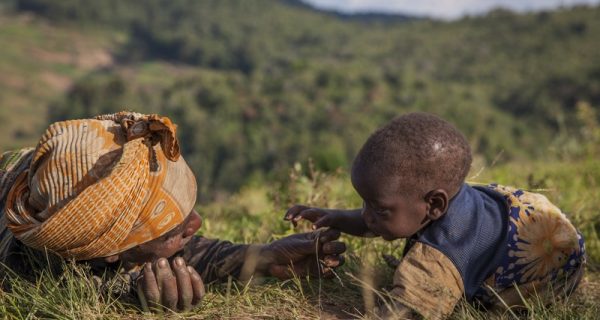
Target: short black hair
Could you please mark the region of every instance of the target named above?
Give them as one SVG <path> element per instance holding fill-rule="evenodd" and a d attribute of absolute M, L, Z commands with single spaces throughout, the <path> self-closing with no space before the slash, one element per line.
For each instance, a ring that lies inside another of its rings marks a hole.
<path fill-rule="evenodd" d="M 354 160 L 352 171 L 354 175 L 355 170 L 368 171 L 368 174 L 381 178 L 382 182 L 389 182 L 391 177 L 398 182 L 398 191 L 407 192 L 411 190 L 423 193 L 440 188 L 446 190 L 451 198 L 457 193 L 464 181 L 470 169 L 472 158 L 470 147 L 463 134 L 448 122 L 435 115 L 420 112 L 406 114 L 396 118 L 372 134 L 365 143 Z"/>

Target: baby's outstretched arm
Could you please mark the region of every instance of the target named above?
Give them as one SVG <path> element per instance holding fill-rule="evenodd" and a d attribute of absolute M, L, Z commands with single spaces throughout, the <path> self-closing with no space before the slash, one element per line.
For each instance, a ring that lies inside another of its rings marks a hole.
<path fill-rule="evenodd" d="M 341 232 L 356 236 L 367 237 L 375 236 L 368 228 L 361 214 L 361 209 L 347 210 L 318 208 L 301 205 L 295 205 L 286 212 L 284 219 L 290 221 L 297 226 L 297 222 L 303 219 L 311 221 L 314 229 L 325 227 L 330 227 L 341 231 Z"/>

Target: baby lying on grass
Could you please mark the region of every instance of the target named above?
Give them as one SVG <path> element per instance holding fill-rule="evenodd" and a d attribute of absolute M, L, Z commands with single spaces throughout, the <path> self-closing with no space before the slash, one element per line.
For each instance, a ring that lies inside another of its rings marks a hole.
<path fill-rule="evenodd" d="M 408 238 L 403 256 L 394 274 L 392 294 L 395 308 L 382 316 L 444 318 L 448 316 L 462 297 L 489 310 L 501 308 L 523 306 L 523 298 L 535 297 L 549 303 L 558 297 L 564 297 L 574 290 L 582 277 L 585 263 L 583 239 L 563 213 L 542 195 L 499 185 L 471 186 L 464 183 L 472 161 L 470 148 L 464 136 L 449 123 L 435 116 L 422 113 L 412 113 L 397 118 L 371 135 L 355 158 L 351 173 L 352 185 L 364 201 L 362 208 L 350 210 L 314 208 L 298 205 L 289 209 L 284 218 L 295 224 L 302 219 L 311 220 L 314 228 L 331 227 L 351 235 L 366 237 L 380 236 L 389 241 L 400 238 Z"/>

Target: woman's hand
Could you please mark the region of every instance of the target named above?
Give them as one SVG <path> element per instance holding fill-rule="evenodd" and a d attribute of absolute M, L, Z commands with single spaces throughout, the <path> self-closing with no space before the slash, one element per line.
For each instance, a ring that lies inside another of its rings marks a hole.
<path fill-rule="evenodd" d="M 322 276 L 326 278 L 333 276 L 333 269 L 343 264 L 344 260 L 342 255 L 345 251 L 346 247 L 344 243 L 336 240 L 339 238 L 340 234 L 339 230 L 329 229 L 324 231 L 320 230 L 313 232 L 296 234 L 274 241 L 269 244 L 263 246 L 260 255 L 263 272 L 267 273 L 280 279 L 287 279 L 296 276 L 302 277 L 309 274 Z"/>
<path fill-rule="evenodd" d="M 153 263 L 146 263 L 137 281 L 138 293 L 142 306 L 146 312 L 148 310 L 160 311 L 164 308 L 171 311 L 187 311 L 198 305 L 201 301 L 205 293 L 204 285 L 200 276 L 194 268 L 186 265 L 185 261 L 180 257 L 176 257 L 170 265 L 168 260 L 164 258 L 159 259 Z"/>

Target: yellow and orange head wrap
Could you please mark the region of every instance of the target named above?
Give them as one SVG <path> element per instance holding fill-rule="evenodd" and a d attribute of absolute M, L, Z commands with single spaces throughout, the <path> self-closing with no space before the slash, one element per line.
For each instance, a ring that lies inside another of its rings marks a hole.
<path fill-rule="evenodd" d="M 193 174 L 181 156 L 176 136 L 176 126 L 166 117 L 125 112 L 101 116 L 94 119 L 64 121 L 52 124 L 43 135 L 32 156 L 30 166 L 17 177 L 6 198 L 5 215 L 9 228 L 16 238 L 28 246 L 38 249 L 51 251 L 61 256 L 81 260 L 108 256 L 122 252 L 137 245 L 157 238 L 181 223 L 191 211 L 195 202 L 197 186 Z"/>

